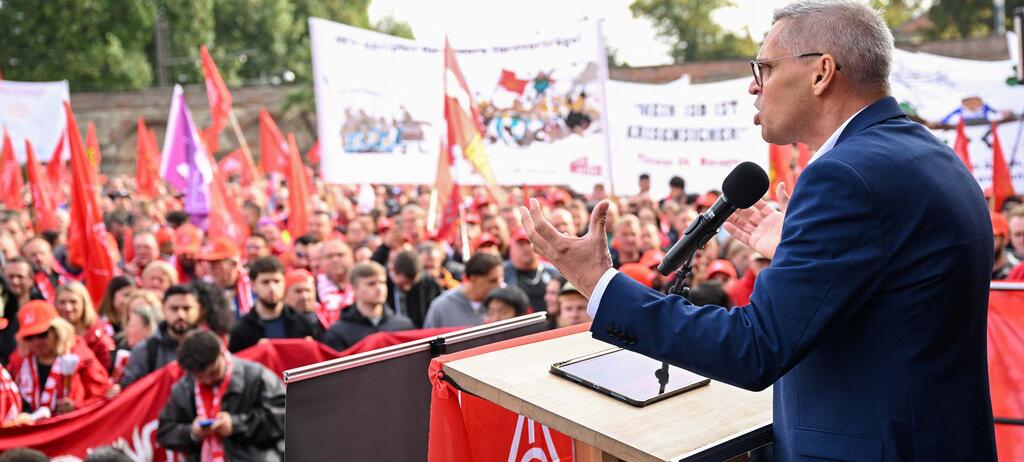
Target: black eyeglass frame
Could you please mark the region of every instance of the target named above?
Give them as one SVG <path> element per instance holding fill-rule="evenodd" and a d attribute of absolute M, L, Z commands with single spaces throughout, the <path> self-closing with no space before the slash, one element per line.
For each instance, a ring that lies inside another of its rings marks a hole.
<path fill-rule="evenodd" d="M 818 57 L 823 56 L 827 53 L 819 52 L 812 52 L 802 54 L 782 57 L 762 60 L 751 60 L 750 63 L 753 76 L 758 87 L 763 87 L 763 76 L 762 65 L 769 63 L 791 59 L 810 57 Z M 836 62 L 836 71 L 841 70 L 841 66 Z"/>

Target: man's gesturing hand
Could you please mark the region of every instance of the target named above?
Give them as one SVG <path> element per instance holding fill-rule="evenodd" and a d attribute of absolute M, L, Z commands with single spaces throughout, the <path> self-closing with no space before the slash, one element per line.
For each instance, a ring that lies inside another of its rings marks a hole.
<path fill-rule="evenodd" d="M 602 276 L 612 265 L 611 257 L 608 248 L 605 233 L 606 216 L 609 205 L 608 201 L 601 201 L 592 212 L 588 233 L 582 237 L 573 237 L 560 234 L 543 215 L 539 202 L 535 199 L 530 199 L 530 210 L 521 207 L 522 222 L 535 251 L 552 263 L 573 286 L 588 298 Z"/>
<path fill-rule="evenodd" d="M 781 239 L 784 212 L 789 200 L 784 183 L 779 183 L 777 190 L 777 195 L 782 211 L 777 210 L 764 200 L 760 200 L 751 207 L 744 209 L 739 209 L 729 218 L 724 227 L 733 237 L 746 244 L 765 257 L 772 259 L 776 249 Z"/>

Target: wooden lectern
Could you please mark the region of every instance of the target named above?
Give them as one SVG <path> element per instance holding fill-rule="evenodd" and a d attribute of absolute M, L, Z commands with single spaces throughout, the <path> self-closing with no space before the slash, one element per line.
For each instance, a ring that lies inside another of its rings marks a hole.
<path fill-rule="evenodd" d="M 462 389 L 563 433 L 576 440 L 576 461 L 724 461 L 771 442 L 772 397 L 771 388 L 760 392 L 752 392 L 714 381 L 708 385 L 641 408 L 634 407 L 549 373 L 550 366 L 554 363 L 608 349 L 610 345 L 592 338 L 589 331 L 448 362 L 444 365 L 443 372 Z"/>

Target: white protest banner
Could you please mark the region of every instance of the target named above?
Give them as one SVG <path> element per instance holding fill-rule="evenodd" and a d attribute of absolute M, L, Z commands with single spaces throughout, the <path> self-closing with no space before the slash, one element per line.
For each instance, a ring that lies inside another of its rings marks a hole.
<path fill-rule="evenodd" d="M 583 188 L 608 181 L 604 86 L 608 70 L 597 24 L 587 23 L 560 36 L 525 38 L 519 43 L 472 45 L 453 43 L 461 68 L 483 116 L 486 129 L 484 147 L 499 183 L 509 185 L 532 184 L 568 184 Z M 313 18 L 310 27 L 323 179 L 335 183 L 433 183 L 443 127 L 443 43 L 416 42 Z M 481 180 L 466 163 L 459 163 L 460 183 L 480 184 Z"/>
<path fill-rule="evenodd" d="M 0 132 L 6 130 L 10 135 L 18 162 L 24 163 L 26 158 L 25 147 L 25 138 L 30 141 L 39 160 L 44 162 L 49 160 L 66 126 L 62 102 L 70 99 L 68 81 L 46 82 L 23 82 L 0 80 Z"/>
<path fill-rule="evenodd" d="M 651 85 L 611 81 L 607 83 L 613 156 L 611 162 L 616 195 L 632 195 L 639 191 L 638 176 L 645 173 L 651 176 L 651 193 L 654 200 L 667 196 L 669 179 L 675 175 L 684 178 L 689 193 L 721 189 L 722 181 L 738 163 L 750 160 L 767 169 L 768 145 L 762 140 L 760 127 L 753 125 L 754 97 L 746 92 L 750 79 L 737 79 L 714 83 L 693 85 L 680 81 L 659 85 Z"/>

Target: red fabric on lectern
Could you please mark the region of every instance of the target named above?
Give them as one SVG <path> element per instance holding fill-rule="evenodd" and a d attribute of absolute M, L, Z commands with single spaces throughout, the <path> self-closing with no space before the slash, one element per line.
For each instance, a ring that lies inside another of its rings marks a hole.
<path fill-rule="evenodd" d="M 503 341 L 436 358 L 430 364 L 429 375 L 433 388 L 431 406 L 428 460 L 432 462 L 451 461 L 533 460 L 525 454 L 543 452 L 547 460 L 554 460 L 573 461 L 572 439 L 563 434 L 503 408 L 495 404 L 467 393 L 462 393 L 443 377 L 442 367 L 447 362 L 513 347 L 587 331 L 591 325 L 587 323 Z"/>

